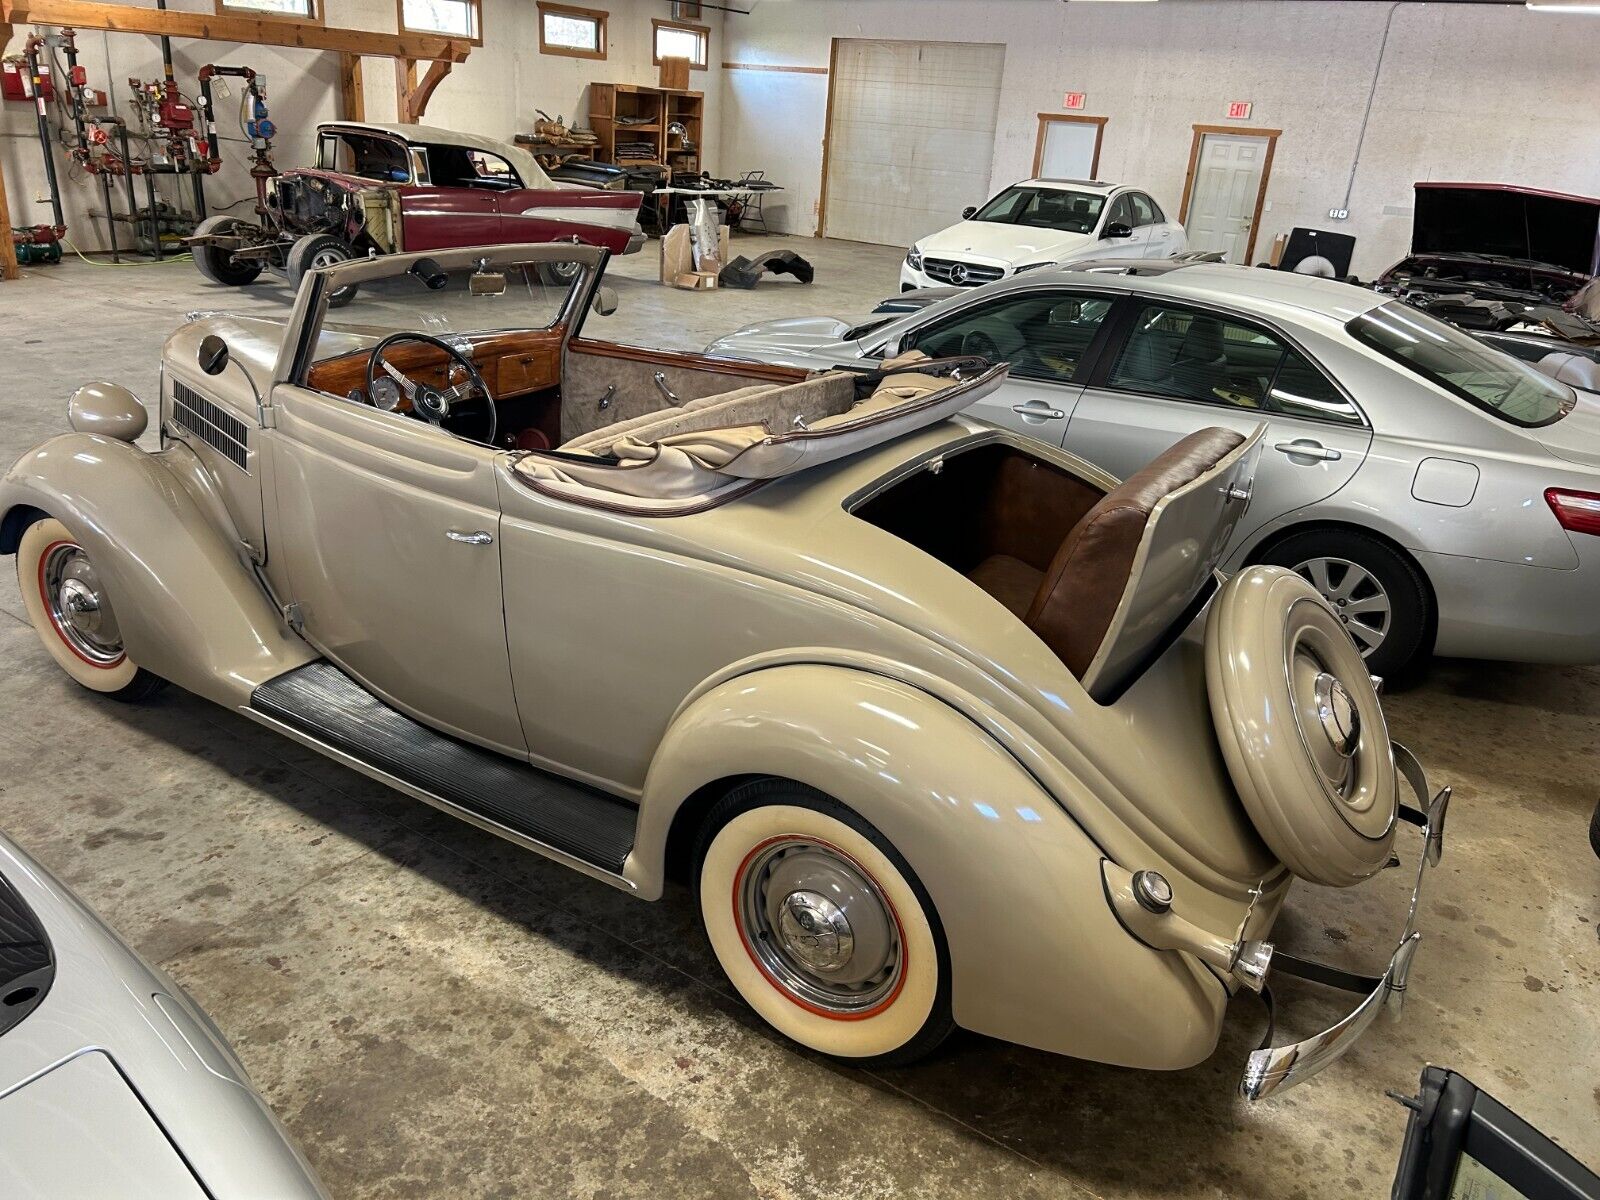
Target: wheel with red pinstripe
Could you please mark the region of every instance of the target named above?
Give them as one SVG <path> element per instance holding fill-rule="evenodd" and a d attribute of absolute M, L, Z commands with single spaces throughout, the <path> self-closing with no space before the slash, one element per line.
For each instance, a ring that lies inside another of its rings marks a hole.
<path fill-rule="evenodd" d="M 742 997 L 775 1029 L 812 1050 L 855 1063 L 891 1064 L 910 1061 L 932 1051 L 952 1030 L 948 954 L 935 909 L 910 866 L 881 833 L 844 805 L 808 787 L 771 778 L 742 785 L 718 803 L 706 819 L 696 875 L 704 925 L 722 968 Z"/>
<path fill-rule="evenodd" d="M 23 532 L 16 556 L 19 588 L 30 620 L 48 652 L 69 676 L 84 687 L 117 700 L 137 703 L 164 686 L 162 679 L 138 667 L 124 650 L 119 624 L 102 581 L 85 551 L 61 521 L 43 517 Z"/>

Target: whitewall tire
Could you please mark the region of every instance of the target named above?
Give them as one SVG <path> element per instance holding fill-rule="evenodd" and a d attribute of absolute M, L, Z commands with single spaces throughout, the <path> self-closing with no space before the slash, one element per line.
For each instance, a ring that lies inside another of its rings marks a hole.
<path fill-rule="evenodd" d="M 23 533 L 16 556 L 19 589 L 28 615 L 44 647 L 67 674 L 83 687 L 119 700 L 141 700 L 160 688 L 163 681 L 138 667 L 123 648 L 116 617 L 97 572 L 85 552 L 64 525 L 51 517 L 32 523 Z"/>
<path fill-rule="evenodd" d="M 746 785 L 725 798 L 711 815 L 697 873 L 701 912 L 711 945 L 729 981 L 762 1018 L 785 1036 L 819 1053 L 856 1062 L 906 1062 L 932 1050 L 950 1031 L 949 966 L 938 919 L 914 873 L 882 835 L 842 805 L 799 785 L 769 780 Z"/>

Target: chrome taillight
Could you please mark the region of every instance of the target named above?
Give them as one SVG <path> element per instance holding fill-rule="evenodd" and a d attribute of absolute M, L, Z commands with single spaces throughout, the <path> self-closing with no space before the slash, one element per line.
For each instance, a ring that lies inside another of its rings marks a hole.
<path fill-rule="evenodd" d="M 1547 488 L 1544 494 L 1547 503 L 1563 528 L 1572 532 L 1600 535 L 1600 494 L 1559 488 Z"/>

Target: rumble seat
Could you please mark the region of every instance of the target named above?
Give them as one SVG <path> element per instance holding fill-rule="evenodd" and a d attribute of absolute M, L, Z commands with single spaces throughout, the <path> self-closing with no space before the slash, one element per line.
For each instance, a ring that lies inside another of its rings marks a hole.
<path fill-rule="evenodd" d="M 1243 435 L 1217 427 L 1190 434 L 1099 500 L 1069 531 L 1044 572 L 1014 558 L 999 555 L 983 560 L 967 576 L 1023 620 L 1080 680 L 1094 659 L 1129 588 L 1136 582 L 1137 553 L 1153 510 L 1163 498 L 1200 478 L 1245 442 Z"/>

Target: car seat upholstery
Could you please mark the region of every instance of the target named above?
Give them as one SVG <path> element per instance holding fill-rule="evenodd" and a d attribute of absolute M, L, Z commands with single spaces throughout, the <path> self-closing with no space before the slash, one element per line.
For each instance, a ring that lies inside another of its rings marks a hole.
<path fill-rule="evenodd" d="M 997 555 L 978 564 L 967 577 L 1022 619 L 1078 678 L 1082 678 L 1098 652 L 1129 589 L 1136 583 L 1135 569 L 1138 551 L 1153 510 L 1164 497 L 1194 482 L 1245 442 L 1244 436 L 1229 430 L 1211 427 L 1187 436 L 1096 502 L 1073 526 L 1043 572 L 1015 558 Z"/>
<path fill-rule="evenodd" d="M 1191 320 L 1172 365 L 1168 380 L 1170 387 L 1180 395 L 1202 398 L 1210 397 L 1214 389 L 1227 386 L 1228 381 L 1221 323 L 1213 318 L 1197 316 Z"/>

